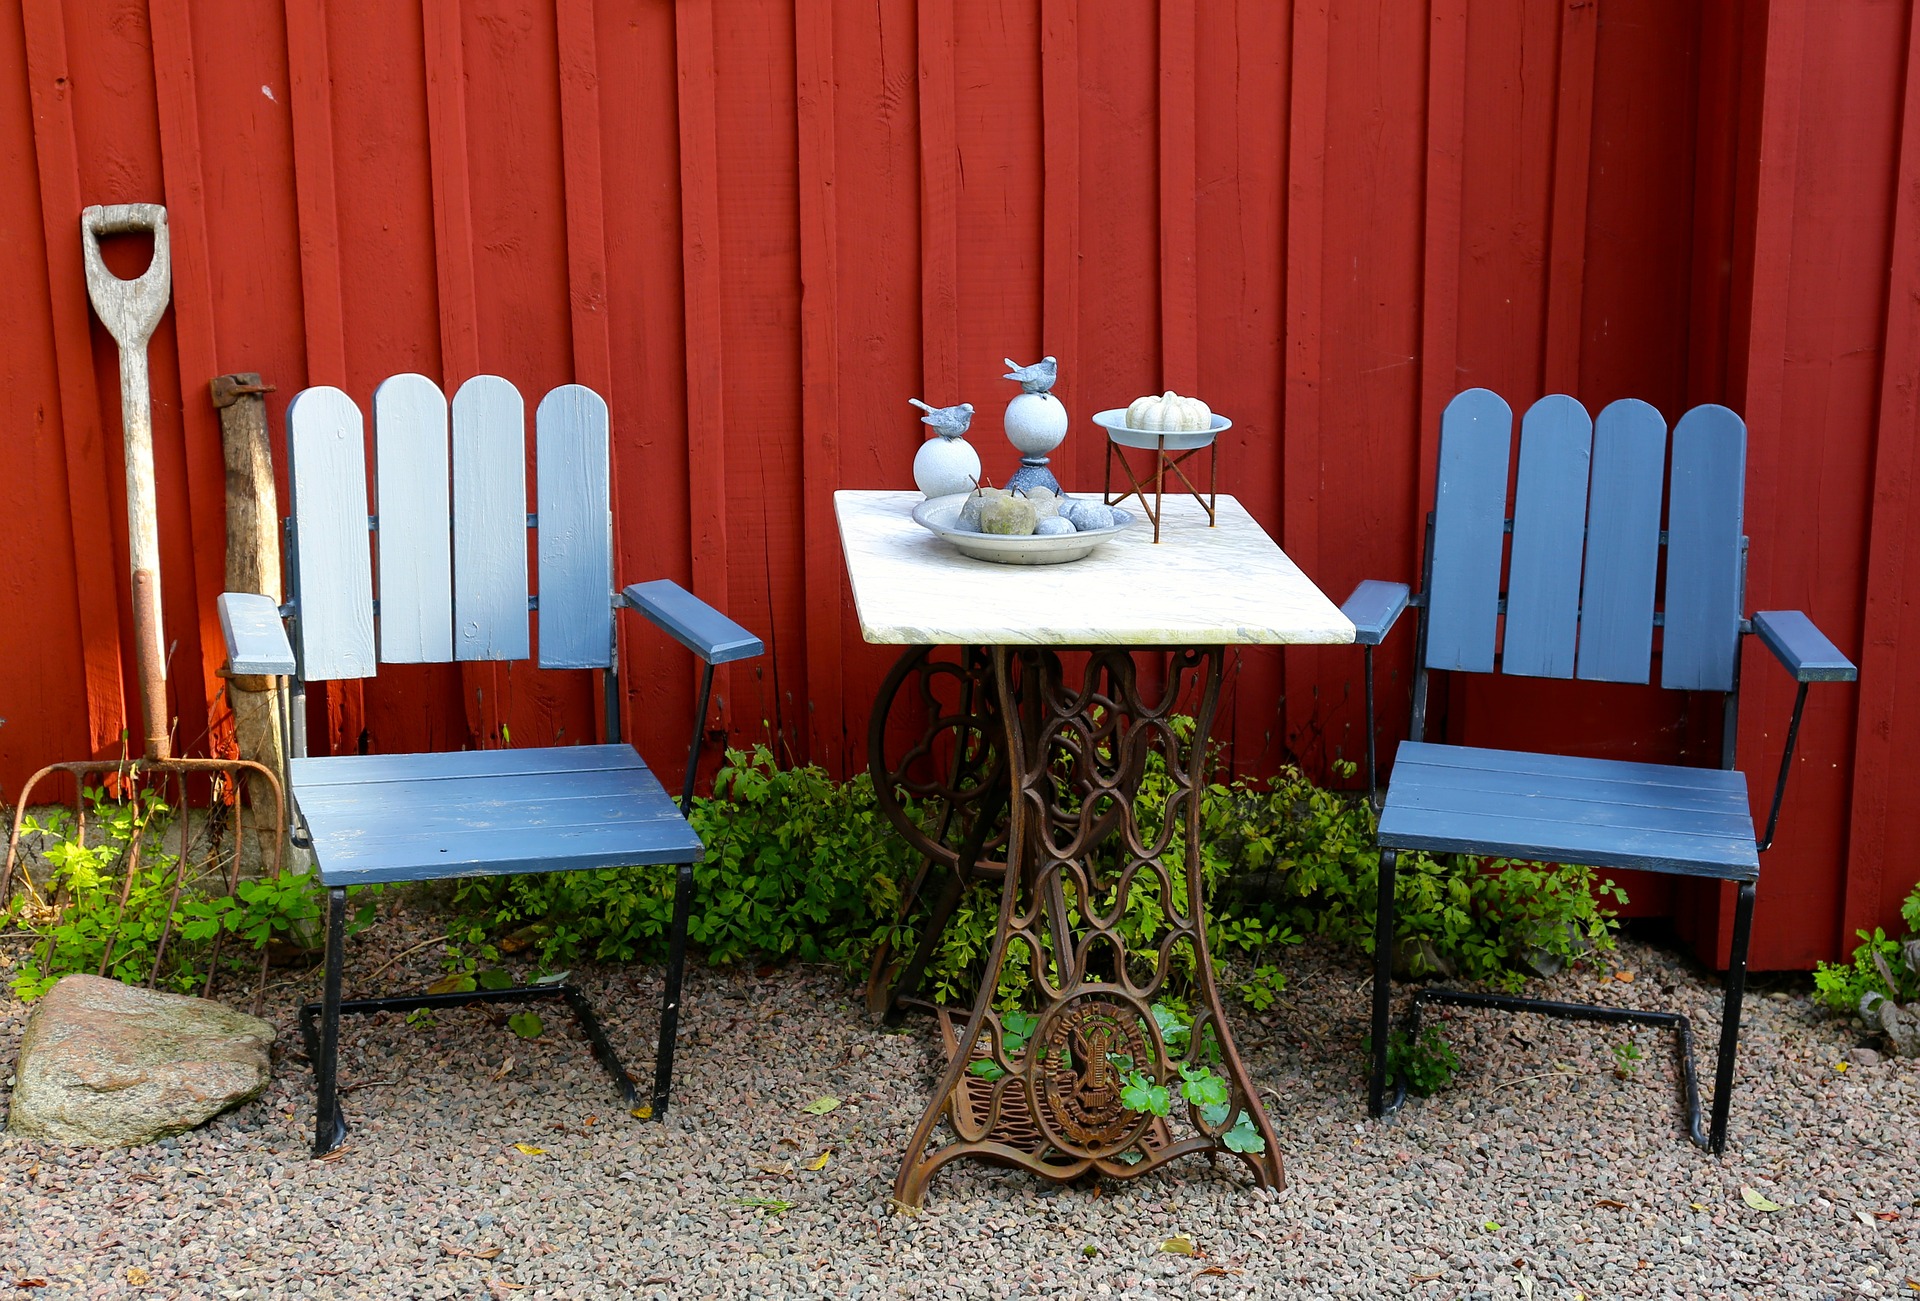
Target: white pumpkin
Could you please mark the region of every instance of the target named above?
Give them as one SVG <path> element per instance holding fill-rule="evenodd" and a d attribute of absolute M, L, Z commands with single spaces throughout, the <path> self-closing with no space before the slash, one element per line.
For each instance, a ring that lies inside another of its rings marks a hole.
<path fill-rule="evenodd" d="M 1212 413 L 1206 404 L 1197 398 L 1183 397 L 1170 390 L 1161 395 L 1146 395 L 1135 400 L 1127 409 L 1126 424 L 1128 428 L 1158 432 L 1183 432 L 1206 431 L 1212 427 Z"/>

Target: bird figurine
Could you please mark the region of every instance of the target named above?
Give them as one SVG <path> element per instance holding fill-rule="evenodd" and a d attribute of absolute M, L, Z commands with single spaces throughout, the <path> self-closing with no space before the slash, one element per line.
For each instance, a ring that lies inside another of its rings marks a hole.
<path fill-rule="evenodd" d="M 1018 382 L 1022 385 L 1023 391 L 1029 393 L 1046 393 L 1050 391 L 1057 379 L 1057 359 L 1048 355 L 1036 364 L 1026 366 L 1018 365 L 1009 358 L 1003 359 L 1010 371 L 1003 377 Z"/>
<path fill-rule="evenodd" d="M 908 399 L 912 405 L 927 413 L 921 417 L 922 422 L 930 426 L 943 438 L 957 438 L 963 436 L 968 430 L 975 409 L 970 402 L 936 409 L 919 399 Z"/>
<path fill-rule="evenodd" d="M 1007 438 L 1022 455 L 1021 465 L 1008 480 L 1008 487 L 1028 491 L 1043 486 L 1058 495 L 1062 486 L 1048 467 L 1048 454 L 1057 448 L 1068 432 L 1069 419 L 1063 404 L 1050 391 L 1057 380 L 1057 359 L 1051 355 L 1032 365 L 1022 366 L 1004 358 L 1009 371 L 1004 378 L 1018 382 L 1023 390 L 1009 402 L 1003 421 Z"/>
<path fill-rule="evenodd" d="M 974 411 L 971 402 L 936 409 L 916 397 L 909 402 L 925 413 L 920 419 L 939 435 L 925 440 L 914 458 L 913 471 L 916 485 L 929 498 L 966 493 L 980 480 L 982 468 L 978 453 L 965 439 Z"/>

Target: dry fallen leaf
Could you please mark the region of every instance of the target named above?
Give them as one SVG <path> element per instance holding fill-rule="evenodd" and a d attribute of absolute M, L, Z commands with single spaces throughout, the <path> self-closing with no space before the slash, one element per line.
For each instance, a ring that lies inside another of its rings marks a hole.
<path fill-rule="evenodd" d="M 540 1155 L 545 1153 L 545 1149 L 535 1146 L 523 1143 L 514 1143 L 512 1146 L 519 1151 L 528 1155 Z"/>
<path fill-rule="evenodd" d="M 1610 1198 L 1604 1198 L 1596 1201 L 1595 1206 L 1610 1209 L 1627 1209 L 1627 1204 L 1618 1200 Z"/>
<path fill-rule="evenodd" d="M 475 1259 L 490 1260 L 497 1258 L 502 1254 L 502 1248 L 497 1245 L 468 1253 Z"/>
<path fill-rule="evenodd" d="M 1242 1269 L 1224 1267 L 1216 1265 L 1209 1265 L 1197 1271 L 1195 1276 L 1221 1276 L 1238 1275 L 1244 1273 Z"/>
<path fill-rule="evenodd" d="M 1749 1186 L 1742 1186 L 1741 1195 L 1746 1204 L 1753 1209 L 1765 1212 L 1776 1212 L 1782 1209 L 1781 1205 L 1771 1201 L 1766 1197 Z"/>
<path fill-rule="evenodd" d="M 126 1272 L 128 1284 L 135 1286 L 145 1286 L 151 1282 L 151 1276 L 147 1270 L 139 1266 L 129 1266 Z"/>
<path fill-rule="evenodd" d="M 1409 1277 L 1409 1282 L 1413 1284 L 1419 1284 L 1427 1282 L 1436 1281 L 1444 1277 L 1444 1273 L 1436 1272 L 1435 1273 L 1415 1275 Z"/>
<path fill-rule="evenodd" d="M 807 1169 L 814 1171 L 822 1170 L 828 1163 L 833 1150 L 829 1148 L 821 1153 L 817 1159 L 807 1165 Z"/>
<path fill-rule="evenodd" d="M 1708 1208 L 1703 1204 L 1696 1202 L 1689 1203 L 1691 1209 L 1698 1211 L 1706 1211 Z"/>
<path fill-rule="evenodd" d="M 12 1285 L 17 1289 L 23 1289 L 44 1288 L 48 1286 L 47 1280 L 42 1277 L 17 1278 Z"/>
<path fill-rule="evenodd" d="M 1614 980 L 1624 983 L 1632 983 L 1635 977 L 1633 972 L 1629 970 L 1621 970 L 1614 973 Z"/>
<path fill-rule="evenodd" d="M 1849 1063 L 1842 1061 L 1837 1061 L 1832 1063 L 1832 1067 L 1835 1071 L 1843 1073 L 1849 1069 Z"/>
<path fill-rule="evenodd" d="M 841 1099 L 830 1095 L 822 1095 L 800 1109 L 805 1113 L 818 1116 L 826 1114 L 841 1106 Z"/>
<path fill-rule="evenodd" d="M 1165 1240 L 1160 1249 L 1163 1253 L 1178 1254 L 1188 1256 L 1194 1256 L 1198 1254 L 1195 1244 L 1188 1235 L 1176 1235 Z"/>
<path fill-rule="evenodd" d="M 644 1120 L 651 1118 L 652 1112 L 650 1104 L 643 1104 L 631 1109 L 630 1114 L 635 1118 Z"/>
<path fill-rule="evenodd" d="M 1897 1221 L 1901 1218 L 1898 1212 L 1880 1212 L 1874 1213 L 1874 1218 L 1883 1221 Z"/>
<path fill-rule="evenodd" d="M 1854 1214 L 1856 1218 L 1865 1226 L 1871 1228 L 1875 1226 L 1875 1217 L 1869 1212 L 1862 1210 L 1856 1210 Z"/>

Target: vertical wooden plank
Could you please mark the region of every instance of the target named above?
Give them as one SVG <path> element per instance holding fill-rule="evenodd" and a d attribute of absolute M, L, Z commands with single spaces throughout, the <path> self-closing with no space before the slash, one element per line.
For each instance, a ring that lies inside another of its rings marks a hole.
<path fill-rule="evenodd" d="M 1905 883 L 1887 872 L 1894 818 L 1902 803 L 1891 798 L 1896 788 L 1905 789 L 1914 764 L 1912 737 L 1897 746 L 1896 708 L 1902 683 L 1899 638 L 1912 622 L 1906 582 L 1920 533 L 1913 515 L 1916 448 L 1920 448 L 1920 22 L 1910 16 L 1893 205 L 1891 272 L 1882 336 L 1883 369 L 1875 414 L 1875 454 L 1860 661 L 1858 724 L 1855 730 L 1849 837 L 1842 914 L 1842 943 L 1857 930 L 1870 929 Z"/>
<path fill-rule="evenodd" d="M 1053 390 L 1071 414 L 1091 410 L 1075 403 L 1087 391 L 1082 388 L 1080 334 L 1081 158 L 1079 0 L 1041 0 L 1042 139 L 1045 153 L 1043 179 L 1043 350 L 1059 358 L 1060 381 Z M 1064 451 L 1075 470 L 1075 484 L 1097 484 L 1104 446 L 1098 438 L 1070 435 Z"/>
<path fill-rule="evenodd" d="M 1650 675 L 1653 615 L 1666 452 L 1666 423 L 1654 407 L 1637 399 L 1620 399 L 1603 409 L 1595 424 L 1577 676 L 1585 680 L 1646 683 Z"/>
<path fill-rule="evenodd" d="M 1550 395 L 1534 403 L 1523 418 L 1520 461 L 1516 488 L 1502 672 L 1527 676 L 1571 678 L 1574 665 L 1593 425 L 1583 405 L 1567 395 Z"/>
<path fill-rule="evenodd" d="M 336 171 L 332 119 L 332 73 L 325 0 L 284 0 L 288 48 L 290 113 L 292 121 L 306 371 L 307 384 L 345 386 L 348 382 Z M 354 678 L 333 683 L 317 694 L 325 719 L 325 752 L 339 754 L 354 749 L 366 726 L 363 686 Z"/>
<path fill-rule="evenodd" d="M 592 0 L 555 0 L 556 34 L 559 59 L 560 101 L 572 351 L 575 380 L 602 395 L 611 411 L 621 396 L 615 393 L 609 306 L 599 66 Z M 606 684 L 598 674 L 594 680 L 593 737 L 606 742 Z M 621 519 L 617 480 L 610 480 L 614 555 L 621 555 Z M 620 622 L 613 620 L 613 636 L 620 638 Z M 630 735 L 631 729 L 623 725 L 621 735 Z"/>
<path fill-rule="evenodd" d="M 212 405 L 199 397 L 219 370 L 199 121 L 199 101 L 187 4 L 182 0 L 152 0 L 149 11 L 166 202 L 171 239 L 173 303 L 181 393 L 187 396 L 181 414 L 193 559 L 184 593 L 193 617 L 173 620 L 171 628 L 192 631 L 191 653 L 199 660 L 196 708 L 205 721 L 209 754 L 235 755 L 231 715 L 223 706 L 224 639 L 219 633 L 214 599 L 225 585 L 225 471 L 219 422 Z M 183 696 L 185 656 L 175 656 L 174 689 Z M 192 736 L 199 727 L 183 718 L 182 736 Z"/>
<path fill-rule="evenodd" d="M 455 659 L 463 661 L 515 661 L 530 654 L 527 573 L 525 437 L 524 401 L 515 386 L 498 376 L 478 375 L 461 385 L 452 402 L 453 601 Z"/>
<path fill-rule="evenodd" d="M 33 117 L 34 148 L 43 225 L 75 574 L 99 576 L 78 584 L 83 686 L 89 754 L 102 756 L 115 746 L 127 719 L 118 612 L 130 604 L 128 583 L 117 560 L 102 574 L 96 560 L 103 539 L 120 539 L 111 552 L 116 558 L 124 553 L 124 519 L 115 525 L 109 482 L 112 460 L 107 456 L 99 413 L 77 214 L 82 210 L 65 28 L 57 0 L 28 0 L 22 13 Z"/>
<path fill-rule="evenodd" d="M 1486 389 L 1470 389 L 1456 397 L 1443 412 L 1437 483 L 1432 580 L 1427 595 L 1427 667 L 1439 669 L 1490 673 L 1494 664 L 1512 425 L 1511 410 L 1503 399 Z"/>
<path fill-rule="evenodd" d="M 923 354 L 922 396 L 933 406 L 962 402 L 959 348 L 957 207 L 959 183 L 955 117 L 953 0 L 921 0 L 917 7 L 921 196 L 921 269 Z"/>
<path fill-rule="evenodd" d="M 1327 103 L 1329 75 L 1329 0 L 1296 0 L 1293 11 L 1292 60 L 1288 129 L 1286 230 L 1282 261 L 1286 268 L 1281 538 L 1284 551 L 1308 573 L 1318 572 L 1320 527 L 1323 295 Z M 1312 725 L 1313 705 L 1308 692 L 1292 690 L 1298 674 L 1283 661 L 1283 693 L 1286 748 L 1297 753 L 1298 741 Z"/>
<path fill-rule="evenodd" d="M 445 663 L 453 660 L 453 623 L 448 403 L 440 388 L 424 375 L 404 374 L 388 378 L 376 388 L 373 400 L 379 569 L 379 656 L 383 663 Z"/>
<path fill-rule="evenodd" d="M 1724 691 L 1732 685 L 1739 636 L 1742 527 L 1746 476 L 1746 430 L 1739 417 L 1725 407 L 1709 404 L 1688 411 L 1676 424 L 1673 433 L 1661 685 L 1669 689 Z"/>
<path fill-rule="evenodd" d="M 302 305 L 308 384 L 346 385 L 345 335 L 332 120 L 330 55 L 326 21 L 326 0 L 284 0 L 289 60 L 291 113 L 298 215 Z"/>
<path fill-rule="evenodd" d="M 425 42 L 436 262 L 440 310 L 443 385 L 453 390 L 480 373 L 470 177 L 468 167 L 468 130 L 461 6 L 456 0 L 421 0 Z"/>
<path fill-rule="evenodd" d="M 1162 387 L 1193 394 L 1199 383 L 1199 314 L 1197 265 L 1196 160 L 1196 16 L 1192 0 L 1161 0 L 1159 11 L 1159 183 Z"/>
<path fill-rule="evenodd" d="M 686 348 L 687 455 L 693 589 L 711 603 L 726 604 L 728 565 L 726 518 L 724 370 L 720 310 L 721 303 L 715 61 L 712 0 L 687 0 L 674 10 L 680 115 L 682 251 Z"/>
<path fill-rule="evenodd" d="M 1459 386 L 1458 354 L 1460 247 L 1467 82 L 1467 0 L 1430 0 L 1429 23 L 1426 172 L 1424 185 L 1418 495 L 1413 507 L 1416 523 L 1433 504 L 1441 414 Z M 1411 530 L 1414 554 L 1407 572 L 1418 573 L 1420 528 Z"/>
<path fill-rule="evenodd" d="M 1562 0 L 1560 11 L 1560 51 L 1556 109 L 1542 386 L 1548 392 L 1574 393 L 1579 391 L 1588 198 L 1593 126 L 1594 84 L 1599 6 L 1591 0 Z"/>
<path fill-rule="evenodd" d="M 846 600 L 831 496 L 840 484 L 839 295 L 835 64 L 832 0 L 798 0 L 795 7 L 795 43 L 800 191 L 803 529 L 805 533 L 806 616 L 807 742 L 812 760 L 838 771 L 846 739 L 840 649 Z"/>
<path fill-rule="evenodd" d="M 553 390 L 541 400 L 536 413 L 536 482 L 537 486 L 540 665 L 552 668 L 605 668 L 609 662 L 613 633 L 612 519 L 608 404 L 583 385 L 564 385 Z"/>
<path fill-rule="evenodd" d="M 345 393 L 334 387 L 315 387 L 298 393 L 288 407 L 288 457 L 294 531 L 298 549 L 296 599 L 301 676 L 308 682 L 365 677 L 376 672 L 367 512 L 365 445 L 361 412 Z"/>

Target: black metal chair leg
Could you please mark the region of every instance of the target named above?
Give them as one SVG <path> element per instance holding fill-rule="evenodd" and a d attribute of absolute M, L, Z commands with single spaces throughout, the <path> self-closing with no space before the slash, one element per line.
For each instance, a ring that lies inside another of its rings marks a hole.
<path fill-rule="evenodd" d="M 693 864 L 682 864 L 678 867 L 668 962 L 665 976 L 654 1082 L 651 1105 L 651 1117 L 656 1120 L 664 1119 L 669 1101 L 687 943 L 687 934 L 694 887 Z"/>
<path fill-rule="evenodd" d="M 336 1079 L 346 912 L 346 890 L 340 886 L 328 890 L 325 969 L 319 1049 L 313 1064 L 316 1086 L 316 1132 L 313 1156 L 322 1158 L 345 1140 L 347 1128 L 338 1106 Z"/>
<path fill-rule="evenodd" d="M 1369 1113 L 1376 1118 L 1385 1114 L 1388 1059 L 1388 1043 L 1394 944 L 1394 910 L 1397 851 L 1383 848 L 1379 860 L 1376 929 L 1376 969 L 1374 979 L 1371 1034 L 1372 1056 L 1368 1097 Z"/>
<path fill-rule="evenodd" d="M 1720 1155 L 1725 1145 L 1733 1084 L 1756 885 L 1749 881 L 1739 886 L 1729 966 L 1726 976 L 1726 992 L 1708 1151 Z"/>

